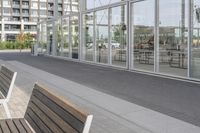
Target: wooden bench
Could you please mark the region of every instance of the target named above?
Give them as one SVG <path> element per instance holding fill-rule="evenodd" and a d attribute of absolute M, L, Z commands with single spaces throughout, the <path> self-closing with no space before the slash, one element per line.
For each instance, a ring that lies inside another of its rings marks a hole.
<path fill-rule="evenodd" d="M 10 118 L 10 114 L 8 109 L 7 104 L 11 96 L 12 91 L 14 86 L 14 83 L 16 78 L 17 72 L 14 72 L 9 69 L 6 67 L 2 65 L 0 71 L 0 104 L 3 105 L 5 110 L 6 110 L 8 118 L 9 116 Z"/>
<path fill-rule="evenodd" d="M 24 118 L 16 119 L 12 119 L 0 120 L 0 133 L 19 132 L 27 133 L 31 132 L 42 133 L 88 133 L 90 128 L 93 116 L 87 113 L 76 106 L 71 104 L 63 98 L 59 96 L 58 96 L 51 92 L 43 85 L 39 84 L 35 84 L 25 115 Z"/>

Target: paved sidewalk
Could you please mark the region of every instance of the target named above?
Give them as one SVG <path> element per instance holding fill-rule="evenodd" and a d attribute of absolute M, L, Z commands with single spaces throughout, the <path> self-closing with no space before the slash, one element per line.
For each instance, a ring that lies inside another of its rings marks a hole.
<path fill-rule="evenodd" d="M 91 65 L 82 63 L 69 61 L 41 56 L 38 57 L 32 56 L 28 53 L 0 53 L 0 59 L 7 61 L 17 61 L 50 73 L 71 81 L 75 82 L 101 92 L 120 98 L 124 100 L 153 110 L 184 121 L 188 122 L 195 125 L 200 126 L 200 84 L 182 81 L 178 80 L 155 76 L 133 72 L 127 72 L 127 71 L 104 67 Z"/>
<path fill-rule="evenodd" d="M 85 109 L 94 114 L 94 120 L 91 129 L 91 133 L 200 133 L 200 127 L 195 126 L 193 125 L 157 112 L 137 105 L 121 99 L 98 91 L 92 88 L 76 83 L 55 75 L 17 61 L 1 61 L 0 59 L 0 64 L 4 63 L 10 68 L 18 72 L 18 74 L 16 82 L 16 86 L 11 97 L 12 97 L 9 106 L 12 110 L 11 115 L 14 117 L 22 116 L 23 115 L 35 81 L 43 82 L 49 86 L 51 90 Z M 1 107 L 0 111 L 3 112 Z"/>

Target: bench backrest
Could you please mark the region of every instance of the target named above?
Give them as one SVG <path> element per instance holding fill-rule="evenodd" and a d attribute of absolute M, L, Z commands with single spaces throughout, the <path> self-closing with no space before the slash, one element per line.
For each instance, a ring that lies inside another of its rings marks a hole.
<path fill-rule="evenodd" d="M 77 106 L 73 105 L 67 101 L 63 98 L 57 96 L 51 92 L 43 85 L 39 84 L 35 84 L 25 115 L 25 118 L 32 127 L 37 133 L 43 132 L 54 133 L 60 133 L 64 132 L 75 133 L 88 133 L 92 120 L 92 116 L 78 108 Z"/>
<path fill-rule="evenodd" d="M 1 65 L 0 74 L 0 91 L 2 95 L 3 93 L 4 99 L 8 101 L 10 99 L 11 93 L 13 89 L 15 80 L 16 78 L 17 72 L 14 72 L 7 68 L 8 67 L 2 66 Z"/>

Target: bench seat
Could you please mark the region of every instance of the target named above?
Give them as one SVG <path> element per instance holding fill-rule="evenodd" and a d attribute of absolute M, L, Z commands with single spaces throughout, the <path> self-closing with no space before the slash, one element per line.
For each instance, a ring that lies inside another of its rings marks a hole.
<path fill-rule="evenodd" d="M 39 84 L 35 84 L 31 97 L 28 104 L 24 118 L 20 119 L 8 119 L 0 120 L 0 132 L 7 133 L 11 132 L 14 133 L 18 131 L 21 133 L 31 132 L 31 130 L 37 133 L 89 133 L 89 131 L 91 124 L 93 116 L 68 101 L 62 97 L 57 95 L 49 90 L 46 86 Z M 24 130 L 23 132 L 20 130 Z"/>
<path fill-rule="evenodd" d="M 0 133 L 33 133 L 33 131 L 27 123 L 25 119 L 24 118 L 20 118 L 18 119 L 10 119 L 0 120 Z"/>

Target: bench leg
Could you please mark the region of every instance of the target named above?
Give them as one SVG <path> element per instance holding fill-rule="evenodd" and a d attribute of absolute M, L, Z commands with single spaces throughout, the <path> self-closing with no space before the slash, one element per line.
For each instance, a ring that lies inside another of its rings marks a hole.
<path fill-rule="evenodd" d="M 7 118 L 11 118 L 11 115 L 9 110 L 8 107 L 7 103 L 3 103 L 4 108 L 7 116 Z"/>

